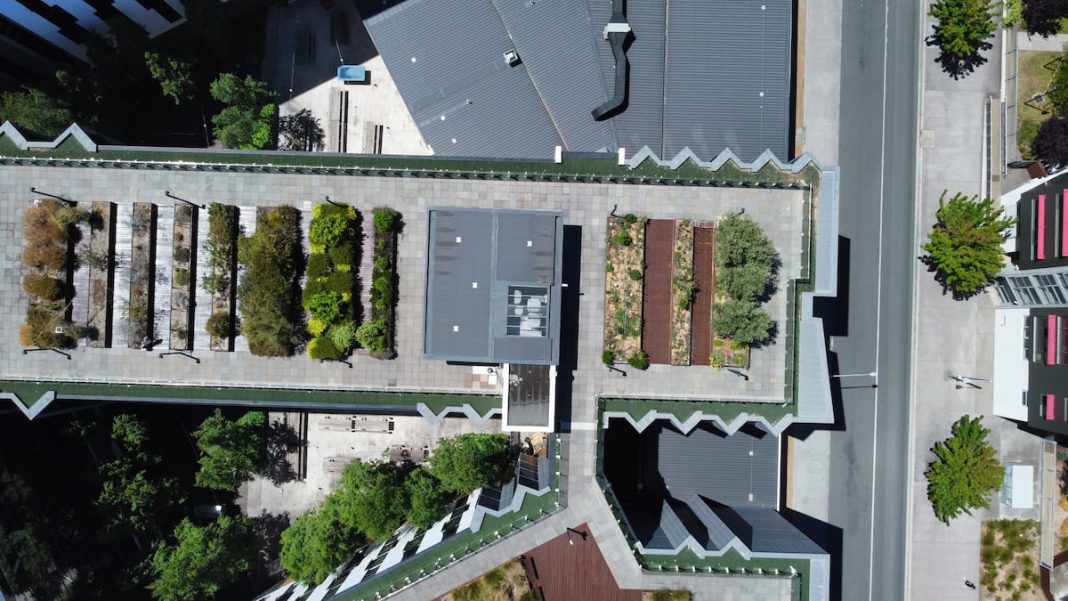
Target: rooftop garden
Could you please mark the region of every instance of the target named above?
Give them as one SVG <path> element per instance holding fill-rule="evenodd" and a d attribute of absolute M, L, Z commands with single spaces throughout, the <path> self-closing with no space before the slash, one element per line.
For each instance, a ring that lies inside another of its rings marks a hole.
<path fill-rule="evenodd" d="M 307 350 L 309 358 L 325 360 L 335 360 L 348 355 L 356 344 L 357 324 L 360 318 L 358 268 L 360 257 L 360 245 L 359 214 L 351 205 L 321 204 L 314 207 L 309 236 L 311 248 L 306 267 L 306 278 L 303 294 L 303 307 L 309 313 L 308 332 L 310 339 Z"/>
<path fill-rule="evenodd" d="M 26 347 L 72 348 L 85 332 L 70 322 L 70 301 L 74 295 L 71 277 L 75 268 L 74 242 L 78 232 L 76 224 L 88 217 L 82 210 L 51 200 L 42 200 L 26 208 L 23 216 L 24 246 L 22 258 L 24 266 L 31 271 L 23 277 L 22 288 L 31 297 L 25 320 L 19 331 L 19 342 Z"/>
<path fill-rule="evenodd" d="M 267 356 L 291 356 L 304 341 L 304 316 L 301 304 L 300 275 L 304 270 L 305 257 L 303 248 L 300 211 L 290 206 L 258 209 L 255 234 L 239 238 L 239 260 L 242 267 L 242 274 L 238 292 L 242 331 L 253 354 Z"/>
<path fill-rule="evenodd" d="M 603 360 L 608 365 L 617 360 L 626 361 L 634 367 L 641 369 L 648 366 L 648 360 L 641 348 L 643 277 L 645 268 L 644 253 L 646 219 L 629 214 L 623 217 L 610 216 L 608 220 L 605 272 L 606 276 L 604 341 Z"/>
<path fill-rule="evenodd" d="M 715 287 L 712 328 L 714 333 L 711 363 L 713 367 L 729 366 L 748 367 L 750 348 L 762 344 L 774 336 L 774 323 L 768 312 L 759 306 L 773 293 L 779 262 L 778 255 L 770 241 L 756 222 L 739 215 L 728 215 L 718 222 L 715 235 Z"/>

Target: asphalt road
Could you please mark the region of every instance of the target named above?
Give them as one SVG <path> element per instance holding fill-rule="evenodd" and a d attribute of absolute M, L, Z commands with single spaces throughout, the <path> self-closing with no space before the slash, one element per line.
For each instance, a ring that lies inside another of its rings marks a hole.
<path fill-rule="evenodd" d="M 836 559 L 840 598 L 844 600 L 904 600 L 908 455 L 908 416 L 912 283 L 917 251 L 913 240 L 916 181 L 918 58 L 922 45 L 919 27 L 920 0 L 847 0 L 843 2 L 842 65 L 839 151 L 841 173 L 840 240 L 841 248 L 840 285 L 845 284 L 831 324 L 831 345 L 839 374 L 878 372 L 878 388 L 872 388 L 870 378 L 841 378 L 839 428 L 831 435 L 830 496 L 829 513 L 832 525 L 841 529 L 840 562 Z"/>

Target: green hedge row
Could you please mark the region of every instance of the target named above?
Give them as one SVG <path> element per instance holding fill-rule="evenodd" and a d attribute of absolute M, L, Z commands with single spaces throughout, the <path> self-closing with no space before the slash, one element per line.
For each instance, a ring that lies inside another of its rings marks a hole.
<path fill-rule="evenodd" d="M 300 211 L 291 206 L 258 209 L 256 232 L 251 236 L 240 236 L 239 241 L 239 261 L 243 269 L 238 294 L 240 303 L 241 329 L 253 354 L 264 356 L 291 356 L 304 340 L 303 313 L 301 302 L 300 275 L 304 270 L 305 261 Z"/>
<path fill-rule="evenodd" d="M 348 355 L 356 344 L 357 323 L 359 316 L 359 284 L 357 275 L 360 251 L 359 215 L 355 208 L 345 205 L 321 204 L 314 207 L 309 229 L 310 253 L 306 267 L 306 280 L 303 295 L 303 309 L 309 313 L 308 332 L 311 338 L 306 351 L 312 359 L 335 360 Z"/>
<path fill-rule="evenodd" d="M 394 357 L 395 311 L 397 278 L 396 269 L 396 244 L 400 221 L 399 214 L 389 208 L 379 208 L 374 210 L 374 257 L 370 295 L 371 307 L 371 319 L 360 326 L 357 331 L 356 336 L 361 346 L 368 350 L 376 358 L 388 359 Z"/>

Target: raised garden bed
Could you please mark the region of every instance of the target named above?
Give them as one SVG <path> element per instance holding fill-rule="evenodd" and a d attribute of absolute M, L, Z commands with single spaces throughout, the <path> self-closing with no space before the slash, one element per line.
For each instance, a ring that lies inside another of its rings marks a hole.
<path fill-rule="evenodd" d="M 193 301 L 195 293 L 195 277 L 197 226 L 198 211 L 196 207 L 184 204 L 175 206 L 173 230 L 172 276 L 171 283 L 170 348 L 176 350 L 191 350 L 193 346 Z"/>
<path fill-rule="evenodd" d="M 349 355 L 356 344 L 356 333 L 360 314 L 358 269 L 362 235 L 359 221 L 360 217 L 355 208 L 346 205 L 322 204 L 314 207 L 309 230 L 310 252 L 306 267 L 306 276 L 303 298 L 304 309 L 309 313 L 308 333 L 311 338 L 306 349 L 310 358 L 323 360 L 335 360 Z"/>
<path fill-rule="evenodd" d="M 982 521 L 980 556 L 982 567 L 980 598 L 986 600 L 1011 601 L 1039 601 L 1045 598 L 1041 590 L 1041 576 L 1038 564 L 1038 522 L 1031 520 L 1005 520 Z"/>
<path fill-rule="evenodd" d="M 24 323 L 19 329 L 19 339 L 22 346 L 30 347 L 73 348 L 83 332 L 70 322 L 70 301 L 74 293 L 71 283 L 74 265 L 74 239 L 75 225 L 85 217 L 84 213 L 76 208 L 67 206 L 53 200 L 40 200 L 25 210 L 23 264 L 31 270 L 22 280 L 23 290 L 31 296 Z"/>
<path fill-rule="evenodd" d="M 114 296 L 114 247 L 115 239 L 116 207 L 114 203 L 102 201 L 93 202 L 89 219 L 90 231 L 89 249 L 87 255 L 81 259 L 88 264 L 90 271 L 88 297 L 88 325 L 91 330 L 95 330 L 96 336 L 90 337 L 87 344 L 91 347 L 107 348 L 112 346 L 112 313 L 110 309 Z"/>
<path fill-rule="evenodd" d="M 397 239 L 401 226 L 400 215 L 396 211 L 386 208 L 376 208 L 373 215 L 374 235 L 374 253 L 370 294 L 371 306 L 370 319 L 358 327 L 356 335 L 359 345 L 368 351 L 371 356 L 380 359 L 390 359 L 395 357 L 395 309 L 398 281 L 396 268 L 397 252 Z"/>
<path fill-rule="evenodd" d="M 238 294 L 242 333 L 246 338 L 251 354 L 263 356 L 291 356 L 304 341 L 304 316 L 301 300 L 300 277 L 304 270 L 303 236 L 300 211 L 291 206 L 261 208 L 257 210 L 256 232 L 251 236 L 241 236 L 239 246 L 239 260 L 243 270 Z"/>
<path fill-rule="evenodd" d="M 641 364 L 644 357 L 641 347 L 643 287 L 644 267 L 645 219 L 629 214 L 624 217 L 610 216 L 608 220 L 606 250 L 606 263 L 605 316 L 603 338 L 603 359 L 606 364 L 619 360 Z"/>
<path fill-rule="evenodd" d="M 766 343 L 772 335 L 774 324 L 769 314 L 760 305 L 765 302 L 774 288 L 778 265 L 778 255 L 771 242 L 757 223 L 739 214 L 731 214 L 721 219 L 716 227 L 715 240 L 714 297 L 712 312 L 712 326 L 713 332 L 711 365 L 716 368 L 725 366 L 748 367 L 751 346 Z"/>
<path fill-rule="evenodd" d="M 157 206 L 151 203 L 133 203 L 131 259 L 130 268 L 130 291 L 127 312 L 128 325 L 127 336 L 127 343 L 130 348 L 142 348 L 146 342 L 153 340 L 154 330 L 154 316 L 153 312 L 155 268 L 155 249 Z"/>
<path fill-rule="evenodd" d="M 239 210 L 236 206 L 213 203 L 208 207 L 208 238 L 203 250 L 208 254 L 208 272 L 200 278 L 202 288 L 212 296 L 211 313 L 207 321 L 206 328 L 210 338 L 209 344 L 212 351 L 234 351 L 234 337 L 237 333 L 236 312 L 236 297 L 237 241 L 239 233 Z"/>
<path fill-rule="evenodd" d="M 696 292 L 696 284 L 694 280 L 694 231 L 692 223 L 688 220 L 675 221 L 674 249 L 673 254 L 671 343 L 671 364 L 682 366 L 691 365 L 691 311 Z"/>

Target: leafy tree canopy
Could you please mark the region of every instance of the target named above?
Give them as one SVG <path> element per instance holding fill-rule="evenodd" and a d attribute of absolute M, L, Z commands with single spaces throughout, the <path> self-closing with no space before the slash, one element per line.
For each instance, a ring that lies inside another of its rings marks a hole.
<path fill-rule="evenodd" d="M 58 135 L 75 120 L 66 102 L 51 97 L 39 89 L 25 87 L 23 90 L 6 92 L 0 95 L 0 122 L 10 121 L 19 126 L 50 136 Z"/>
<path fill-rule="evenodd" d="M 925 474 L 928 481 L 927 494 L 937 518 L 947 524 L 962 513 L 972 514 L 970 510 L 989 507 L 991 494 L 1000 489 L 1005 471 L 998 460 L 994 449 L 987 440 L 989 430 L 981 426 L 982 416 L 974 418 L 966 415 L 952 425 L 950 438 L 935 443 L 931 450 L 938 459 L 928 464 Z"/>
<path fill-rule="evenodd" d="M 768 312 L 757 306 L 753 301 L 732 299 L 716 305 L 714 310 L 712 326 L 716 334 L 726 337 L 743 344 L 756 344 L 767 340 L 771 334 L 774 324 Z"/>
<path fill-rule="evenodd" d="M 322 507 L 300 516 L 292 526 L 283 532 L 281 539 L 281 564 L 288 574 L 298 581 L 314 585 L 322 581 L 348 558 L 357 547 L 364 542 L 358 531 L 342 522 L 338 496 L 332 495 L 326 498 Z"/>
<path fill-rule="evenodd" d="M 274 145 L 274 131 L 277 115 L 277 108 L 273 101 L 273 94 L 268 89 L 266 83 L 249 76 L 242 79 L 231 73 L 224 73 L 211 83 L 210 90 L 212 97 L 226 106 L 222 111 L 212 117 L 215 135 L 226 148 L 259 149 L 267 148 Z"/>
<path fill-rule="evenodd" d="M 741 300 L 755 301 L 765 296 L 769 288 L 772 277 L 771 268 L 766 265 L 758 263 L 748 263 L 743 265 L 721 268 L 716 275 L 716 283 L 724 288 L 729 296 L 734 299 Z"/>
<path fill-rule="evenodd" d="M 139 533 L 150 532 L 159 522 L 159 517 L 175 505 L 183 503 L 184 499 L 178 481 L 173 478 L 155 476 L 146 466 L 137 464 L 129 458 L 122 458 L 100 465 L 102 485 L 96 504 L 105 514 L 108 527 L 117 530 L 127 528 Z"/>
<path fill-rule="evenodd" d="M 340 521 L 344 526 L 354 528 L 373 541 L 384 541 L 403 523 L 408 505 L 407 491 L 404 485 L 404 474 L 402 469 L 390 463 L 380 462 L 364 462 L 357 460 L 347 466 L 342 475 L 340 490 L 344 491 L 338 496 Z"/>
<path fill-rule="evenodd" d="M 173 56 L 166 56 L 155 52 L 147 51 L 144 53 L 146 65 L 152 78 L 160 84 L 164 96 L 172 99 L 177 106 L 192 99 L 194 92 L 193 66 L 189 61 Z"/>
<path fill-rule="evenodd" d="M 1068 17 L 1068 0 L 1023 0 L 1022 17 L 1026 23 L 1028 35 L 1039 35 L 1046 38 L 1059 32 L 1060 19 Z"/>
<path fill-rule="evenodd" d="M 231 420 L 222 415 L 221 410 L 216 409 L 214 414 L 205 420 L 192 434 L 201 453 L 199 460 L 200 468 L 196 475 L 196 486 L 234 491 L 262 466 L 266 448 L 265 432 L 266 426 L 266 414 L 256 411 L 246 413 L 237 420 Z"/>
<path fill-rule="evenodd" d="M 148 587 L 154 598 L 164 601 L 200 601 L 214 598 L 219 591 L 243 576 L 248 572 L 256 543 L 249 520 L 241 516 L 233 517 L 222 515 L 214 522 L 205 526 L 197 526 L 187 519 L 183 519 L 176 527 L 173 534 L 174 544 L 158 544 L 148 561 L 148 567 L 153 579 Z"/>
<path fill-rule="evenodd" d="M 1016 218 L 1003 217 L 1003 209 L 996 207 L 991 199 L 979 200 L 977 196 L 969 198 L 959 193 L 947 200 L 945 190 L 940 198 L 940 206 L 936 214 L 937 221 L 929 235 L 928 242 L 921 247 L 929 254 L 923 259 L 937 271 L 936 279 L 959 297 L 966 297 L 979 292 L 990 283 L 1003 266 L 1004 260 L 1002 245 L 1007 230 L 1016 223 Z"/>
<path fill-rule="evenodd" d="M 1037 158 L 1056 167 L 1068 165 L 1068 116 L 1063 109 L 1041 123 L 1031 145 L 1032 154 Z M 1068 68 L 1060 70 L 1068 74 Z M 1068 86 L 1068 80 L 1064 83 Z M 1068 99 L 1068 92 L 1065 97 Z"/>
<path fill-rule="evenodd" d="M 508 436 L 501 434 L 489 434 L 473 433 L 442 439 L 431 457 L 429 472 L 438 479 L 445 490 L 462 493 L 468 493 L 476 489 L 496 483 L 510 462 Z"/>
<path fill-rule="evenodd" d="M 992 0 L 937 0 L 930 5 L 929 15 L 938 20 L 932 35 L 927 38 L 927 45 L 936 46 L 942 51 L 936 61 L 940 63 L 945 71 L 955 79 L 966 76 L 987 60 L 979 53 L 992 48 L 990 41 L 998 27 L 995 18 L 995 4 Z"/>
<path fill-rule="evenodd" d="M 449 497 L 443 489 L 440 481 L 423 467 L 418 467 L 409 473 L 405 482 L 410 502 L 407 518 L 412 524 L 420 528 L 429 528 L 443 516 L 448 506 Z"/>
<path fill-rule="evenodd" d="M 758 223 L 748 218 L 735 213 L 722 218 L 716 225 L 715 236 L 715 262 L 718 267 L 731 267 L 754 263 L 765 266 L 770 270 L 774 267 L 778 260 L 777 252 Z"/>

